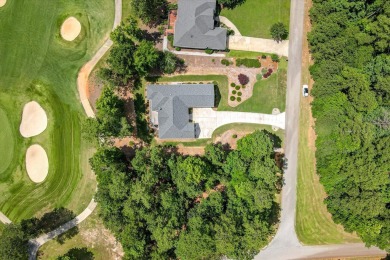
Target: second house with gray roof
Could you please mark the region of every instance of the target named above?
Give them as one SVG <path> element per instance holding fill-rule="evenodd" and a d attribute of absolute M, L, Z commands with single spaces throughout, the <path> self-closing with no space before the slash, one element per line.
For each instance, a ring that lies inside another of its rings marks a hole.
<path fill-rule="evenodd" d="M 215 106 L 214 84 L 179 84 L 175 85 L 147 85 L 147 98 L 149 99 L 150 109 L 150 120 L 153 125 L 158 128 L 158 134 L 160 139 L 173 139 L 196 138 L 196 125 L 191 120 L 191 116 L 190 112 L 191 108 L 210 108 Z"/>
<path fill-rule="evenodd" d="M 227 29 L 219 27 L 214 27 L 218 18 L 216 15 L 216 0 L 178 0 L 178 9 L 177 18 L 174 31 L 174 46 L 185 48 L 221 50 L 225 50 L 227 46 Z"/>

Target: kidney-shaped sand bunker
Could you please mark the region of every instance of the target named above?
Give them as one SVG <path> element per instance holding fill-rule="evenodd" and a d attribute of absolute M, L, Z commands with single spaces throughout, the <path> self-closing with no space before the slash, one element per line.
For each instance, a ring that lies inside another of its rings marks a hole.
<path fill-rule="evenodd" d="M 68 17 L 64 22 L 61 27 L 61 35 L 64 40 L 68 41 L 72 41 L 76 39 L 80 33 L 81 31 L 81 25 L 79 21 L 74 17 Z"/>
<path fill-rule="evenodd" d="M 34 144 L 27 149 L 26 156 L 26 169 L 29 177 L 33 182 L 38 183 L 43 182 L 47 176 L 48 174 L 49 165 L 48 158 L 46 152 L 40 145 L 36 144 Z"/>
<path fill-rule="evenodd" d="M 44 131 L 46 129 L 47 125 L 47 117 L 46 113 L 42 107 L 36 102 L 32 101 L 24 105 L 22 119 L 20 126 L 20 129 L 19 129 L 22 136 L 26 138 L 38 135 Z"/>
<path fill-rule="evenodd" d="M 6 0 L 0 0 L 0 7 L 2 7 L 6 4 Z"/>

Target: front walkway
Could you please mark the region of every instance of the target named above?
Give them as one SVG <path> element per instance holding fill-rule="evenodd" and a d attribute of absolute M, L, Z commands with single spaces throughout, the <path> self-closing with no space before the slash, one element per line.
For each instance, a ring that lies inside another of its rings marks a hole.
<path fill-rule="evenodd" d="M 0 221 L 5 224 L 9 224 L 13 222 L 6 216 L 1 212 L 0 213 Z"/>
<path fill-rule="evenodd" d="M 239 36 L 243 35 L 239 32 L 239 31 L 237 27 L 227 18 L 223 16 L 219 16 L 220 22 L 224 24 L 232 30 L 234 31 L 234 35 Z"/>
<path fill-rule="evenodd" d="M 229 36 L 228 43 L 228 47 L 230 50 L 234 50 L 251 51 L 256 52 L 275 53 L 282 56 L 288 57 L 288 51 L 289 41 L 287 40 L 278 43 L 274 40 L 268 39 L 249 37 L 235 35 L 233 36 Z"/>
<path fill-rule="evenodd" d="M 214 131 L 221 126 L 228 124 L 235 123 L 248 123 L 268 125 L 277 127 L 285 130 L 285 114 L 284 112 L 280 114 L 276 115 L 257 113 L 242 112 L 222 111 L 216 111 L 210 108 L 193 108 L 192 119 L 196 126 L 196 138 L 211 138 Z"/>

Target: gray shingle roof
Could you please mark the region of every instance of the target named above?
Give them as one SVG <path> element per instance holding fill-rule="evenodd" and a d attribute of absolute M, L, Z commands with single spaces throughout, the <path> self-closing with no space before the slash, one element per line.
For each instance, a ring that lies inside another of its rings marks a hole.
<path fill-rule="evenodd" d="M 216 5 L 216 0 L 178 0 L 178 12 L 175 26 L 174 41 L 174 46 L 177 46 L 186 48 L 205 49 L 207 48 L 217 50 L 222 50 L 226 49 L 227 43 L 227 29 L 219 27 L 214 27 L 214 16 Z"/>
<path fill-rule="evenodd" d="M 147 97 L 150 101 L 150 107 L 152 111 L 158 112 L 158 116 L 159 138 L 164 139 L 195 138 L 195 127 L 194 123 L 190 122 L 189 108 L 201 108 L 214 107 L 214 84 L 200 84 L 196 85 L 190 84 L 180 84 L 178 85 L 147 85 Z"/>

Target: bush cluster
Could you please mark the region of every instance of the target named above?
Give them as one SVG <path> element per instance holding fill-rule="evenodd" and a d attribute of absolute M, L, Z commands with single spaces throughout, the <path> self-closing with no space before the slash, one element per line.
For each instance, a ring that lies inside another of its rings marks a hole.
<path fill-rule="evenodd" d="M 271 54 L 271 57 L 272 61 L 277 62 L 281 61 L 280 60 L 278 55 L 276 54 Z"/>
<path fill-rule="evenodd" d="M 237 59 L 236 62 L 236 66 L 240 67 L 242 65 L 248 68 L 260 68 L 261 66 L 260 60 L 256 59 L 242 58 L 244 59 Z"/>
<path fill-rule="evenodd" d="M 273 72 L 274 71 L 270 68 L 266 71 L 267 72 L 263 74 L 264 79 L 265 78 L 268 78 Z"/>
<path fill-rule="evenodd" d="M 230 61 L 226 59 L 222 59 L 221 62 L 222 65 L 229 66 L 231 64 Z"/>
<path fill-rule="evenodd" d="M 247 75 L 243 74 L 239 74 L 238 77 L 238 79 L 241 85 L 245 85 L 249 83 L 249 77 Z"/>
<path fill-rule="evenodd" d="M 205 53 L 210 55 L 214 53 L 214 50 L 207 48 L 206 50 L 205 48 Z"/>

